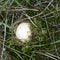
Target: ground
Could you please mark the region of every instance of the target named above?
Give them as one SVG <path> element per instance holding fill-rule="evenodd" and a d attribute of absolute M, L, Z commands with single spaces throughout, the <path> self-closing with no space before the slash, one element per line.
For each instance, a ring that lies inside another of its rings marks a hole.
<path fill-rule="evenodd" d="M 60 60 L 60 50 L 59 52 L 60 48 L 60 1 L 58 0 L 1 0 L 0 3 L 0 60 Z M 31 33 L 32 35 L 30 37 L 30 41 L 28 42 L 23 43 L 23 42 L 16 38 L 16 34 L 15 33 L 16 29 L 19 24 L 24 23 L 22 22 L 27 23 L 31 24 L 30 25 Z"/>

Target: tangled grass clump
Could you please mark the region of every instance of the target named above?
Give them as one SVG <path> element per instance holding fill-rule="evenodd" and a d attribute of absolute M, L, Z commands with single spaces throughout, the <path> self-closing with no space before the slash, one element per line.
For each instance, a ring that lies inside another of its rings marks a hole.
<path fill-rule="evenodd" d="M 48 60 L 60 60 L 60 50 L 59 52 L 60 48 L 60 1 L 58 0 L 1 0 L 0 3 L 0 60 L 45 60 L 43 59 Z M 27 43 L 22 43 L 18 38 L 17 40 L 14 32 L 16 28 L 16 26 L 19 26 L 17 25 L 21 23 L 22 22 L 26 22 L 31 24 L 31 28 L 30 26 L 32 32 L 31 41 L 30 41 Z"/>

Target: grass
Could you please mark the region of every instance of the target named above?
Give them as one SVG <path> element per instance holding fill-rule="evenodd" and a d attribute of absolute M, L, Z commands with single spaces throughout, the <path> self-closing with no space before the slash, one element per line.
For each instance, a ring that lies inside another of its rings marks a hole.
<path fill-rule="evenodd" d="M 3 1 L 1 0 L 0 3 L 0 60 L 45 60 L 43 59 L 48 60 L 60 60 L 60 50 L 59 52 L 60 48 L 60 1 L 58 0 L 3 0 Z M 32 32 L 31 41 L 27 42 L 28 43 L 23 43 L 18 39 L 16 37 L 15 33 L 16 27 L 22 22 L 26 22 L 31 24 L 31 28 L 30 26 Z"/>

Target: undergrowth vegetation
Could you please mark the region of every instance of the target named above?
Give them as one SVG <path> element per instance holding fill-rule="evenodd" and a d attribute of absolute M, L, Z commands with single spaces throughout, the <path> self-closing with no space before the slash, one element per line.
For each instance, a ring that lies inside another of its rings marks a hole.
<path fill-rule="evenodd" d="M 0 60 L 60 60 L 60 0 L 0 0 Z M 17 27 L 20 23 L 23 23 L 21 22 L 26 22 L 31 24 L 31 28 L 30 26 L 32 33 L 31 32 L 32 36 L 30 38 L 32 39 L 28 42 L 24 42 L 26 43 L 21 42 L 20 40 L 16 38 L 15 32 Z"/>

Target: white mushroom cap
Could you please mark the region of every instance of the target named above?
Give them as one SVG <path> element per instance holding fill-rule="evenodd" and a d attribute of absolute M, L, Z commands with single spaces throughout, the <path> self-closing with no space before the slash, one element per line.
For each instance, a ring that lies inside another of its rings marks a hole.
<path fill-rule="evenodd" d="M 16 30 L 16 37 L 22 41 L 23 42 L 24 42 L 29 39 L 30 34 L 31 36 L 31 31 L 29 27 L 30 27 L 29 23 L 23 23 L 19 24 Z"/>

